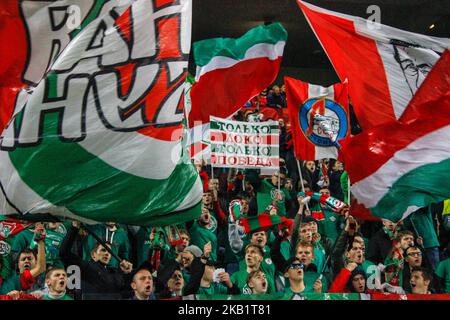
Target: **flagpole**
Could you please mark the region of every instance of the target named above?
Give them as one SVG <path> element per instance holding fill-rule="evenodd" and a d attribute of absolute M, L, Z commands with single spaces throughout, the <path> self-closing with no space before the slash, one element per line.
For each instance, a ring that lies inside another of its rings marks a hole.
<path fill-rule="evenodd" d="M 112 250 L 106 243 L 105 241 L 104 241 L 98 236 L 95 233 L 87 224 L 81 224 L 79 228 L 84 230 L 90 235 L 100 244 L 104 247 L 106 251 L 110 253 L 113 258 L 115 258 L 118 262 L 122 262 L 123 260 L 115 253 Z M 62 220 L 58 217 L 54 216 L 48 213 L 46 214 L 53 222 L 57 222 L 62 223 Z"/>
<path fill-rule="evenodd" d="M 278 175 L 278 191 L 280 191 L 280 177 L 281 171 L 280 173 L 280 168 L 279 166 Z"/>
<path fill-rule="evenodd" d="M 350 207 L 351 199 L 351 189 L 350 191 L 351 186 L 350 179 L 347 173 L 348 181 L 348 204 Z"/>
<path fill-rule="evenodd" d="M 296 159 L 298 169 L 300 177 L 302 191 L 305 195 L 305 192 L 303 180 L 302 173 L 299 161 L 300 160 Z M 309 212 L 309 210 L 308 201 L 307 203 L 306 201 L 306 207 Z"/>

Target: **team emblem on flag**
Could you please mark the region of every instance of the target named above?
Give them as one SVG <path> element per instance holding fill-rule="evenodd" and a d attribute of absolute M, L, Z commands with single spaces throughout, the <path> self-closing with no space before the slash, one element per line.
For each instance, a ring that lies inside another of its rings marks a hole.
<path fill-rule="evenodd" d="M 299 116 L 300 124 L 302 131 L 309 140 L 316 145 L 324 147 L 337 146 L 337 140 L 342 139 L 347 135 L 348 127 L 347 114 L 345 110 L 340 104 L 333 100 L 320 98 L 313 98 L 305 101 L 300 109 Z"/>
<path fill-rule="evenodd" d="M 0 222 L 0 237 L 4 238 L 8 238 L 14 230 L 16 226 L 13 224 L 8 223 Z"/>
<path fill-rule="evenodd" d="M 348 136 L 349 130 L 348 82 L 337 83 L 328 87 L 323 87 L 319 85 L 311 84 L 289 77 L 285 77 L 287 101 L 293 136 L 295 154 L 297 159 L 308 160 L 315 160 L 327 158 L 332 158 L 337 159 L 338 151 L 340 147 L 339 140 L 343 140 Z"/>

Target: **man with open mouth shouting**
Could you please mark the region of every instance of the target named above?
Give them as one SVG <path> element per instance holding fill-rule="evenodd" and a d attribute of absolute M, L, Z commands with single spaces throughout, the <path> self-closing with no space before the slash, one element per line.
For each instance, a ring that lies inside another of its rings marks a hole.
<path fill-rule="evenodd" d="M 5 294 L 14 295 L 21 291 L 29 291 L 37 281 L 37 277 L 46 270 L 45 239 L 45 230 L 43 225 L 40 224 L 36 226 L 35 234 L 36 232 L 35 240 L 37 244 L 37 253 L 30 249 L 25 249 L 20 252 L 18 256 L 18 267 L 19 273 L 9 278 L 1 287 L 0 294 Z"/>
<path fill-rule="evenodd" d="M 46 275 L 46 283 L 50 292 L 42 297 L 45 300 L 74 300 L 70 296 L 66 295 L 67 281 L 67 274 L 63 268 L 53 268 L 48 271 Z"/>

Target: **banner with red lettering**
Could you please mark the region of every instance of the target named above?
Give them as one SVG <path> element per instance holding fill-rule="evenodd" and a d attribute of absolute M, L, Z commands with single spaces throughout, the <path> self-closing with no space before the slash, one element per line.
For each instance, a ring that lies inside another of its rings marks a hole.
<path fill-rule="evenodd" d="M 211 165 L 218 167 L 249 168 L 279 168 L 279 123 L 274 121 L 252 123 L 246 122 L 235 121 L 213 117 L 210 117 L 210 124 L 211 158 Z"/>
<path fill-rule="evenodd" d="M 81 0 L 47 1 L 9 0 L 0 2 L 0 149 L 0 215 L 52 215 L 80 220 L 87 223 L 113 221 L 124 224 L 162 226 L 181 223 L 198 217 L 202 194 L 202 184 L 197 171 L 184 151 L 182 143 L 184 92 L 191 41 L 192 0 Z"/>

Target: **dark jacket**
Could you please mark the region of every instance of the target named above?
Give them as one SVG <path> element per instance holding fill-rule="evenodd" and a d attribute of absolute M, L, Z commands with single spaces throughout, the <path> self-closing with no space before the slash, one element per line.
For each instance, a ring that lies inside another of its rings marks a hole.
<path fill-rule="evenodd" d="M 276 107 L 281 108 L 286 106 L 286 103 L 283 96 L 279 94 L 272 94 L 267 96 L 267 105 L 271 107 Z"/>
<path fill-rule="evenodd" d="M 129 277 L 120 270 L 106 266 L 100 262 L 96 262 L 92 260 L 88 261 L 84 261 L 81 257 L 72 253 L 71 249 L 78 235 L 78 229 L 71 227 L 68 232 L 60 248 L 60 256 L 66 267 L 70 265 L 78 265 L 81 270 L 82 292 L 84 299 L 89 296 L 94 299 L 116 299 L 120 298 L 123 291 L 127 289 L 127 285 L 129 282 Z"/>
<path fill-rule="evenodd" d="M 336 198 L 342 201 L 344 200 L 344 196 L 341 185 L 340 181 L 343 171 L 330 171 L 328 174 L 330 182 L 329 188 L 331 196 Z"/>
<path fill-rule="evenodd" d="M 344 258 L 344 254 L 349 244 L 350 238 L 349 234 L 344 230 L 343 230 L 340 235 L 338 239 L 336 241 L 333 251 L 331 254 L 331 260 L 332 274 L 333 278 L 337 276 L 345 265 Z"/>
<path fill-rule="evenodd" d="M 402 273 L 403 273 L 402 286 L 406 293 L 412 293 L 411 284 L 410 286 L 411 273 L 409 265 L 407 262 L 405 262 Z M 438 276 L 435 274 L 433 274 L 433 277 L 429 287 L 429 291 L 433 293 L 442 293 L 442 289 Z"/>
<path fill-rule="evenodd" d="M 191 265 L 191 276 L 190 280 L 184 288 L 183 295 L 188 296 L 188 295 L 197 294 L 200 288 L 201 280 L 203 276 L 205 268 L 205 263 L 201 262 L 200 258 L 195 258 Z M 240 294 L 240 290 L 234 282 L 232 288 L 227 288 L 227 294 Z"/>
<path fill-rule="evenodd" d="M 392 248 L 392 241 L 382 228 L 370 239 L 369 243 L 367 259 L 376 264 L 383 263 L 390 252 Z"/>

